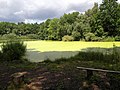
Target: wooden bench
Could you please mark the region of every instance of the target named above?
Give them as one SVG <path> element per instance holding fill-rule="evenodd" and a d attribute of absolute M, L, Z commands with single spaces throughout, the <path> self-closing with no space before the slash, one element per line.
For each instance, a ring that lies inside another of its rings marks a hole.
<path fill-rule="evenodd" d="M 108 70 L 99 69 L 91 68 L 81 67 L 77 67 L 77 69 L 86 70 L 87 76 L 86 74 L 86 79 L 88 79 L 89 80 L 92 76 L 94 71 L 99 72 L 103 72 L 104 74 L 109 73 L 120 74 L 120 71 L 116 71 Z"/>
<path fill-rule="evenodd" d="M 107 78 L 107 73 L 120 74 L 120 71 L 104 70 L 102 69 L 89 68 L 83 67 L 77 67 L 77 69 L 84 70 L 86 71 L 86 74 L 85 81 L 83 81 L 83 87 L 82 85 L 81 90 L 83 90 L 85 88 L 91 88 L 89 87 L 90 85 L 88 83 L 89 79 L 90 80 L 94 73 L 92 72 L 99 72 L 99 74 L 98 74 L 103 82 L 105 84 L 102 84 L 106 86 L 105 87 L 109 88 L 108 90 L 110 89 L 110 85 L 109 80 Z M 91 87 L 92 85 L 92 90 L 101 90 L 100 87 L 98 87 L 95 83 L 92 83 Z"/>

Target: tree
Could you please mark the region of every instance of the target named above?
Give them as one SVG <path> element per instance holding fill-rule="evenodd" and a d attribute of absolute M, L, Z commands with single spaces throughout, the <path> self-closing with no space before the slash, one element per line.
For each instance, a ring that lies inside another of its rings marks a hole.
<path fill-rule="evenodd" d="M 111 36 L 116 36 L 117 34 L 118 23 L 116 22 L 118 21 L 120 17 L 119 14 L 120 10 L 118 8 L 119 4 L 118 6 L 117 0 L 103 0 L 102 4 L 100 6 L 100 16 L 99 14 L 100 18 L 101 24 L 105 32 L 108 32 L 108 35 Z"/>
<path fill-rule="evenodd" d="M 89 21 L 87 22 L 89 23 L 91 28 L 91 32 L 94 33 L 98 30 L 99 30 L 99 28 L 101 25 L 99 18 L 99 10 L 98 3 L 94 3 L 94 7 L 93 8 L 88 10 L 88 11 L 85 12 L 85 17 L 88 19 L 85 21 Z"/>
<path fill-rule="evenodd" d="M 51 40 L 58 40 L 59 37 L 58 36 L 59 30 L 58 32 L 59 24 L 59 19 L 55 18 L 54 19 L 50 21 L 47 31 L 48 31 L 48 39 Z"/>
<path fill-rule="evenodd" d="M 77 31 L 73 31 L 72 33 L 72 37 L 73 37 L 75 41 L 79 41 L 80 39 L 80 33 Z"/>
<path fill-rule="evenodd" d="M 80 12 L 72 12 L 74 13 L 64 14 L 60 19 L 61 26 L 62 25 L 66 24 L 64 23 L 69 23 L 70 25 L 75 22 L 77 17 L 78 17 L 79 13 Z"/>
<path fill-rule="evenodd" d="M 12 31 L 15 27 L 16 29 L 16 24 L 14 23 L 4 22 L 0 22 L 0 35 L 2 35 L 12 33 Z"/>
<path fill-rule="evenodd" d="M 97 30 L 95 32 L 96 36 L 100 37 L 105 36 L 107 36 L 104 34 L 106 34 L 103 29 L 101 25 L 99 26 L 98 26 Z"/>
<path fill-rule="evenodd" d="M 74 38 L 74 40 L 78 40 L 77 41 L 83 38 L 84 36 L 84 30 L 85 32 L 84 28 L 84 24 L 81 22 L 77 23 L 76 22 L 76 26 L 75 24 L 72 34 L 72 35 Z"/>

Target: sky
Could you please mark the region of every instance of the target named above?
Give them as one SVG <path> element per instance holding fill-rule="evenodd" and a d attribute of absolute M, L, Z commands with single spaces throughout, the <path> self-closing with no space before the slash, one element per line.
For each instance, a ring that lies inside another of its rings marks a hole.
<path fill-rule="evenodd" d="M 18 22 L 33 23 L 37 22 L 39 23 L 44 21 L 49 18 L 51 18 L 51 19 L 56 17 L 57 18 L 58 18 L 64 14 L 65 13 L 70 13 L 74 11 L 77 11 L 82 13 L 89 9 L 93 7 L 94 3 L 96 2 L 100 4 L 101 4 L 102 0 L 0 0 L 0 21 L 14 22 Z"/>

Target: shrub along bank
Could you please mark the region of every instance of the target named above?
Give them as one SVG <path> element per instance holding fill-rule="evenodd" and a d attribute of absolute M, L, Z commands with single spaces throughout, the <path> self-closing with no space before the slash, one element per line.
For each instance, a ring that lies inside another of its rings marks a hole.
<path fill-rule="evenodd" d="M 24 45 L 24 43 L 22 41 L 14 39 L 10 39 L 12 40 L 9 40 L 5 42 L 1 45 L 0 57 L 1 61 L 10 62 L 15 61 L 20 62 L 18 61 L 22 61 L 23 57 L 24 55 L 25 57 L 26 49 L 26 45 Z"/>

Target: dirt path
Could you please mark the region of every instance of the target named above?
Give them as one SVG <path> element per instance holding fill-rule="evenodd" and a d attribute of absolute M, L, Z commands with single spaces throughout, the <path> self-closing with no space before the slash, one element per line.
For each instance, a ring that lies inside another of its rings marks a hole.
<path fill-rule="evenodd" d="M 0 90 L 6 90 L 6 88 L 9 84 L 9 83 L 11 80 L 11 75 L 17 72 L 27 72 L 30 74 L 26 75 L 25 79 L 30 81 L 26 82 L 25 87 L 23 87 L 23 90 L 28 90 L 26 89 L 31 90 L 54 90 L 58 89 L 73 90 L 73 88 L 79 88 L 76 86 L 74 85 L 79 85 L 75 83 L 77 82 L 79 82 L 72 79 L 73 77 L 71 76 L 75 74 L 73 74 L 65 73 L 64 71 L 54 72 L 50 71 L 46 68 L 42 66 L 40 66 L 34 69 L 29 70 L 27 69 L 14 68 L 10 68 L 5 66 L 0 65 Z M 71 86 L 75 86 L 76 87 L 73 87 Z M 71 71 L 70 73 L 72 73 Z"/>
<path fill-rule="evenodd" d="M 12 68 L 8 67 L 4 65 L 0 65 L 0 90 L 4 90 L 8 85 L 8 84 L 11 79 L 11 75 L 17 72 L 20 72 L 28 70 L 26 69 Z"/>

